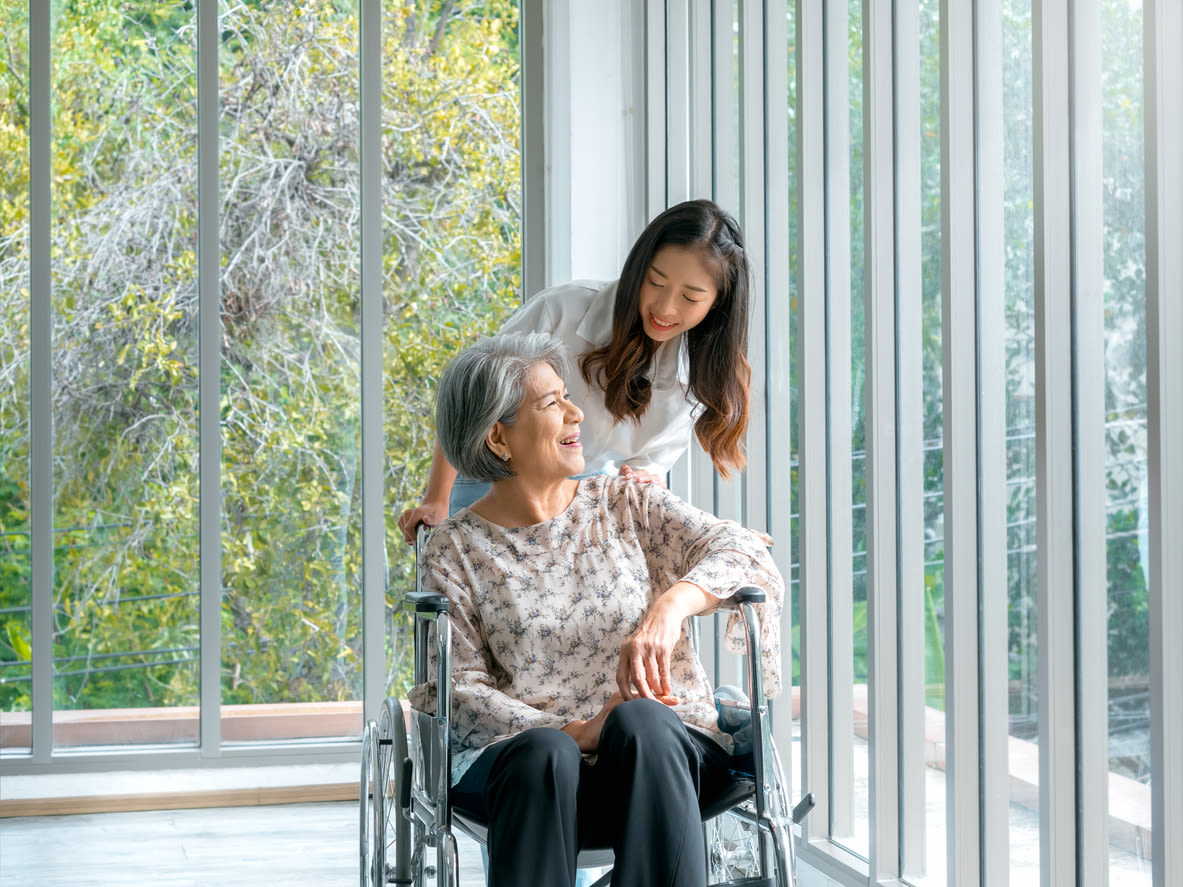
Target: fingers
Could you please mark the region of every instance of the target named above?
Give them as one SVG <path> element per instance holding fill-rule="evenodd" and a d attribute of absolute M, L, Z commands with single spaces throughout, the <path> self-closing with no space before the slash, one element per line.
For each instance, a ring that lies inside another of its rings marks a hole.
<path fill-rule="evenodd" d="M 672 686 L 670 680 L 670 667 L 672 646 L 634 635 L 623 645 L 617 675 L 617 682 L 623 699 L 642 698 L 659 699 L 664 696 L 672 698 Z"/>
<path fill-rule="evenodd" d="M 638 698 L 655 698 L 646 680 L 644 661 L 639 651 L 631 654 L 626 650 L 622 650 L 622 656 L 618 667 L 617 680 L 619 690 L 622 700 L 628 700 Z"/>
<path fill-rule="evenodd" d="M 398 521 L 398 525 L 406 543 L 413 545 L 416 540 L 417 529 L 420 523 L 430 526 L 438 526 L 440 519 L 435 507 L 422 505 L 403 512 Z"/>
<path fill-rule="evenodd" d="M 650 472 L 644 470 L 634 469 L 627 465 L 622 465 L 619 472 L 620 476 L 636 482 L 650 484 L 655 483 L 662 485 L 658 476 Z"/>

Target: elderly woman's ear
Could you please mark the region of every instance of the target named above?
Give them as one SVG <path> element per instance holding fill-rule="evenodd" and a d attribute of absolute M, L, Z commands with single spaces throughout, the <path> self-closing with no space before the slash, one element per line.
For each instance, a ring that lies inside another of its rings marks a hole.
<path fill-rule="evenodd" d="M 485 441 L 487 447 L 500 461 L 507 462 L 512 457 L 508 444 L 505 439 L 505 429 L 501 422 L 497 422 L 486 436 Z"/>

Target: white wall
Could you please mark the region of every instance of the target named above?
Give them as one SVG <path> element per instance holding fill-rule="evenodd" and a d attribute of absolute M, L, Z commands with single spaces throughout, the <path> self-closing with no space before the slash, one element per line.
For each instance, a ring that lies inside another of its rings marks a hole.
<path fill-rule="evenodd" d="M 600 0 L 596 3 L 570 3 L 565 0 L 546 0 L 543 39 L 546 118 L 547 267 L 545 278 L 548 285 L 581 278 L 612 279 L 618 275 L 627 251 L 648 220 L 645 209 L 644 6 L 627 0 Z"/>

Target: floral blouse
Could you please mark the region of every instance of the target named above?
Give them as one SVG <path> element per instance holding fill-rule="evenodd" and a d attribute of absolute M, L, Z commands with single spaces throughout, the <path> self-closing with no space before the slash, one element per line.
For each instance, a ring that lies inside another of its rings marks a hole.
<path fill-rule="evenodd" d="M 561 728 L 575 719 L 592 719 L 617 688 L 616 675 L 620 649 L 656 598 L 680 579 L 689 581 L 723 600 L 743 586 L 764 589 L 768 601 L 759 605 L 765 693 L 771 697 L 781 692 L 779 624 L 784 583 L 766 548 L 766 537 L 692 507 L 659 486 L 601 475 L 581 480 L 573 501 L 563 513 L 541 524 L 509 529 L 488 522 L 469 509 L 462 509 L 435 529 L 424 551 L 423 589 L 445 594 L 452 603 L 452 780 L 454 785 L 483 748 L 534 727 Z M 710 684 L 685 627 L 671 657 L 671 681 L 678 717 L 731 752 L 731 737 L 719 730 Z M 728 620 L 725 644 L 735 652 L 745 652 L 742 619 L 737 610 Z M 430 681 L 411 690 L 411 703 L 421 711 L 435 710 L 435 685 Z"/>

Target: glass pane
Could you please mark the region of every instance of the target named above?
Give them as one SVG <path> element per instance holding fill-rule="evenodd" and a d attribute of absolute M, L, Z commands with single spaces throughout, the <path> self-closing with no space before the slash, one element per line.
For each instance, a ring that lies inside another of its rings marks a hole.
<path fill-rule="evenodd" d="M 849 62 L 851 291 L 850 296 L 851 333 L 850 350 L 851 368 L 852 540 L 853 646 L 854 713 L 853 718 L 854 785 L 853 834 L 845 844 L 864 857 L 869 855 L 868 713 L 867 698 L 868 662 L 866 482 L 866 453 L 864 252 L 863 79 L 863 28 L 861 0 L 849 0 Z"/>
<path fill-rule="evenodd" d="M 0 64 L 0 196 L 0 751 L 17 751 L 30 749 L 31 707 L 31 626 L 29 505 L 29 352 L 30 296 L 29 270 L 29 108 L 28 4 L 6 4 L 0 8 L 0 32 L 8 36 L 8 53 Z"/>
<path fill-rule="evenodd" d="M 1039 878 L 1039 798 L 1038 794 L 1037 565 L 1035 450 L 1034 258 L 1031 0 L 1003 0 L 1003 19 L 1004 209 L 1006 317 L 1006 417 L 1009 721 L 1008 767 L 1011 779 L 1009 818 L 1011 884 L 1037 883 Z"/>
<path fill-rule="evenodd" d="M 1102 4 L 1102 73 L 1105 276 L 1106 463 L 1108 593 L 1110 884 L 1151 884 L 1151 790 L 1148 602 L 1146 320 L 1142 72 L 1142 3 L 1112 0 Z"/>
<path fill-rule="evenodd" d="M 360 468 L 359 298 L 358 21 L 354 4 L 301 4 L 294 16 L 291 3 L 224 4 L 220 14 L 220 170 L 222 521 L 222 736 L 225 741 L 357 736 L 361 731 Z"/>
<path fill-rule="evenodd" d="M 196 742 L 198 731 L 197 339 L 195 257 L 195 157 L 196 89 L 192 3 L 180 1 L 136 6 L 110 1 L 60 5 L 53 35 L 53 226 L 54 612 L 54 745 Z"/>
<path fill-rule="evenodd" d="M 499 324 L 521 299 L 521 178 L 518 25 L 517 2 L 492 2 L 462 13 L 445 3 L 448 19 L 441 23 L 439 5 L 424 1 L 393 6 L 385 24 L 383 125 L 386 180 L 383 198 L 386 326 L 385 330 L 386 542 L 391 568 L 387 596 L 388 691 L 403 696 L 410 685 L 412 644 L 405 615 L 396 606 L 413 584 L 414 559 L 397 528 L 398 515 L 423 495 L 434 443 L 433 410 L 435 383 L 448 359 Z"/>

